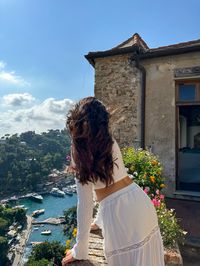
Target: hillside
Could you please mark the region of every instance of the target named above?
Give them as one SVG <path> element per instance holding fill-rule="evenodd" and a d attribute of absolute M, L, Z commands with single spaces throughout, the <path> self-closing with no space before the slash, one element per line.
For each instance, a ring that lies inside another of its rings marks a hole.
<path fill-rule="evenodd" d="M 10 135 L 6 135 L 0 139 L 0 197 L 7 195 L 11 195 L 14 193 L 22 193 L 34 190 L 38 183 L 42 183 L 48 180 L 48 176 L 52 169 L 57 168 L 55 169 L 61 170 L 66 162 L 66 155 L 69 154 L 70 144 L 70 140 L 69 135 L 66 130 L 49 130 L 48 132 L 44 132 L 40 134 L 36 134 L 33 130 L 19 134 Z"/>

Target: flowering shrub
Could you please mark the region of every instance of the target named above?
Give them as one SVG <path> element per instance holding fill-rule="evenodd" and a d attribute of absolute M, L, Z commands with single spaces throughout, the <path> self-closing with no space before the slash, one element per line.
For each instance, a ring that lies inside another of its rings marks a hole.
<path fill-rule="evenodd" d="M 74 228 L 71 235 L 70 240 L 69 238 L 66 242 L 66 251 L 64 252 L 66 252 L 71 249 L 74 245 L 76 241 L 77 232 L 77 228 L 74 227 Z"/>
<path fill-rule="evenodd" d="M 123 158 L 125 165 L 128 169 L 128 173 L 133 177 L 135 182 L 141 187 L 144 189 L 148 189 L 148 193 L 151 197 L 151 194 L 155 194 L 156 190 L 160 190 L 165 187 L 164 183 L 164 179 L 162 176 L 162 167 L 156 156 L 147 151 L 139 149 L 137 150 L 131 147 L 127 147 L 129 148 L 124 148 L 122 151 Z"/>
<path fill-rule="evenodd" d="M 76 241 L 77 229 L 77 209 L 75 205 L 74 207 L 70 208 L 66 211 L 64 213 L 66 224 L 64 228 L 64 232 L 67 236 L 66 245 L 66 251 L 72 248 L 74 245 Z"/>
<path fill-rule="evenodd" d="M 122 152 L 125 165 L 128 169 L 128 173 L 132 176 L 134 180 L 139 186 L 143 188 L 144 192 L 149 196 L 156 209 L 158 217 L 158 221 L 163 241 L 165 247 L 172 248 L 176 245 L 176 243 L 183 240 L 185 232 L 181 228 L 178 223 L 174 210 L 168 210 L 164 200 L 164 196 L 160 191 L 165 187 L 164 183 L 164 179 L 162 176 L 162 167 L 156 156 L 147 151 L 141 149 L 137 150 L 131 147 L 123 148 Z"/>

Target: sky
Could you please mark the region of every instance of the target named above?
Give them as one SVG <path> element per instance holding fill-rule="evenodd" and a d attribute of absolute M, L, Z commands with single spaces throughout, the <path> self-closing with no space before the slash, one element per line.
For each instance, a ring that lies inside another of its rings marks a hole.
<path fill-rule="evenodd" d="M 199 14 L 200 6 L 200 0 L 173 0 L 164 1 L 156 0 L 152 1 L 144 0 L 49 0 L 0 0 L 0 137 L 6 134 L 12 134 L 32 130 L 40 132 L 50 129 L 64 128 L 66 114 L 76 101 L 87 96 L 94 95 L 94 69 L 83 56 L 90 52 L 107 50 L 119 44 L 132 36 L 137 31 L 147 44 L 151 48 L 193 40 L 200 39 L 200 18 Z"/>

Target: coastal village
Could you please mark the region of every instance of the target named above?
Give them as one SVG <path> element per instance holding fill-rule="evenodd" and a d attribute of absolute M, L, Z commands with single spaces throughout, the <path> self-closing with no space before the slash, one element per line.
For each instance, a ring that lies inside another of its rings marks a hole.
<path fill-rule="evenodd" d="M 104 0 L 98 1 L 0 0 L 0 266 L 200 266 L 200 29 L 200 0 L 163 1 L 155 0 L 128 1 Z"/>
<path fill-rule="evenodd" d="M 24 228 L 20 223 L 15 222 L 10 226 L 8 231 L 6 234 L 8 241 L 9 248 L 8 257 L 13 266 L 21 266 L 22 260 L 24 254 L 24 250 L 27 244 L 31 231 L 38 231 L 39 227 L 43 227 L 48 224 L 53 225 L 57 225 L 65 223 L 64 216 L 58 217 L 50 217 L 44 220 L 36 220 L 34 219 L 45 213 L 45 209 L 35 209 L 30 215 L 26 215 L 26 225 Z M 76 186 L 74 181 L 74 177 L 66 173 L 66 170 L 62 171 L 56 170 L 58 169 L 53 169 L 49 176 L 49 181 L 43 184 L 38 184 L 38 190 L 32 193 L 28 193 L 25 195 L 15 195 L 5 199 L 0 200 L 0 205 L 3 206 L 10 204 L 13 206 L 12 209 L 22 209 L 26 212 L 28 208 L 24 205 L 16 205 L 17 202 L 22 199 L 29 199 L 34 202 L 41 203 L 43 202 L 43 195 L 49 195 L 61 198 L 74 196 L 72 195 L 76 193 Z M 42 235 L 47 235 L 47 236 L 52 234 L 51 230 L 44 229 L 39 233 Z M 33 246 L 43 243 L 39 241 L 29 243 Z"/>
<path fill-rule="evenodd" d="M 200 41 L 193 41 L 169 46 L 150 49 L 138 33 L 116 47 L 107 51 L 89 53 L 86 58 L 95 70 L 95 96 L 106 104 L 111 114 L 111 129 L 120 146 L 128 175 L 139 185 L 150 198 L 156 209 L 162 237 L 165 248 L 165 266 L 183 266 L 183 259 L 187 262 L 186 266 L 198 266 L 199 254 L 199 208 L 195 208 L 199 203 L 199 137 L 200 123 L 198 118 L 199 108 L 196 103 L 197 99 L 184 99 L 189 95 L 185 91 L 188 87 L 188 82 L 193 84 L 198 93 L 194 94 L 199 98 L 199 62 Z M 45 219 L 37 220 L 45 214 L 44 208 L 39 208 L 32 211 L 31 215 L 27 216 L 27 223 L 24 229 L 21 224 L 13 223 L 6 234 L 9 239 L 9 251 L 8 256 L 13 266 L 21 266 L 21 262 L 28 239 L 32 230 L 43 236 L 51 236 L 53 230 L 42 227 L 47 224 L 54 225 L 65 223 L 64 217 L 49 217 Z M 44 183 L 37 183 L 37 190 L 23 195 L 13 195 L 0 201 L 2 205 L 24 199 L 29 199 L 33 201 L 42 202 L 45 195 L 50 195 L 57 198 L 71 198 L 77 192 L 73 176 L 68 176 L 65 172 L 54 168 L 48 176 L 48 181 Z M 101 234 L 95 237 L 92 233 L 90 239 L 90 257 L 93 264 L 87 265 L 106 265 L 102 245 L 103 241 Z M 187 165 L 182 158 L 186 156 L 196 162 L 192 166 L 193 179 L 189 178 L 191 172 L 187 170 Z M 52 144 L 52 156 L 44 155 L 46 165 L 55 161 L 54 154 L 54 147 Z M 73 262 L 71 265 L 86 265 L 91 262 L 80 262 Z M 36 137 L 33 132 L 27 132 L 24 137 L 32 137 Z M 164 83 L 171 84 L 167 91 L 162 89 Z M 13 208 L 21 208 L 25 210 L 26 206 L 14 204 Z M 74 243 L 76 235 L 72 233 L 72 239 L 68 239 L 69 243 Z M 43 241 L 32 241 L 31 245 L 38 246 Z M 188 127 L 182 122 L 184 116 L 188 123 Z M 54 136 L 61 136 L 56 132 L 49 132 Z M 33 165 L 37 160 L 33 157 L 30 161 Z M 190 111 L 185 110 L 185 106 L 192 106 Z M 41 145 L 41 141 L 36 144 L 37 150 Z M 160 105 L 161 99 L 166 99 L 161 107 Z M 190 211 L 197 214 L 194 219 Z M 160 106 L 162 113 L 154 106 Z M 25 146 L 20 142 L 20 147 Z M 155 77 L 154 71 L 158 72 Z"/>

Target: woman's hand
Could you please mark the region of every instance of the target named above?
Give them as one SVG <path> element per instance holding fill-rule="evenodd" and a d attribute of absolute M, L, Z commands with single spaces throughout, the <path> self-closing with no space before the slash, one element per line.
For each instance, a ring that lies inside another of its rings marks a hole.
<path fill-rule="evenodd" d="M 99 229 L 99 226 L 97 224 L 93 223 L 91 223 L 91 229 L 89 230 L 94 231 Z"/>
<path fill-rule="evenodd" d="M 66 255 L 62 260 L 62 266 L 64 266 L 69 265 L 67 264 L 76 260 L 72 255 L 70 249 L 66 254 Z"/>

